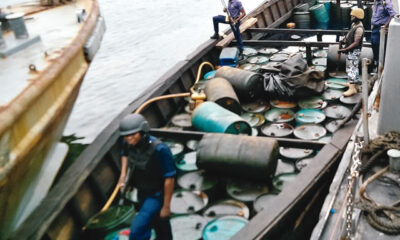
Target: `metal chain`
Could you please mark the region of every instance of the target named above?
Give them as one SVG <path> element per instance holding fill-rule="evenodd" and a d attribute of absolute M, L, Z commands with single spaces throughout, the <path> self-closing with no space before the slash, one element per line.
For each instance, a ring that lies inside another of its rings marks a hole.
<path fill-rule="evenodd" d="M 359 167 L 361 164 L 360 155 L 361 149 L 363 145 L 363 141 L 358 142 L 360 143 L 355 143 L 355 147 L 354 152 L 352 158 L 352 164 L 350 170 L 350 174 L 348 178 L 348 192 L 346 202 L 347 202 L 346 209 L 346 238 L 344 238 L 348 240 L 351 239 L 352 227 L 352 219 L 354 207 L 354 199 L 353 188 L 355 184 L 354 184 L 359 175 L 359 170 L 358 172 Z"/>

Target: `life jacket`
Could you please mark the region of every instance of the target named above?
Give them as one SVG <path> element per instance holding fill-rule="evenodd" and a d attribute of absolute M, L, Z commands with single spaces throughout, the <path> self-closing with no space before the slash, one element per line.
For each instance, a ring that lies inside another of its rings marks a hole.
<path fill-rule="evenodd" d="M 362 36 L 361 37 L 360 44 L 356 47 L 353 49 L 361 49 L 363 44 L 363 39 L 365 31 L 364 27 L 361 25 L 360 25 L 352 28 L 349 32 L 346 37 L 346 41 L 345 46 L 346 48 L 351 45 L 351 44 L 355 42 L 355 35 L 356 31 L 358 28 L 362 28 L 363 32 Z"/>
<path fill-rule="evenodd" d="M 140 191 L 144 191 L 147 193 L 154 193 L 162 190 L 164 182 L 160 159 L 157 153 L 157 145 L 161 144 L 161 140 L 155 139 L 150 142 L 143 151 L 139 151 L 133 147 L 128 147 L 128 156 L 131 172 L 130 183 Z"/>

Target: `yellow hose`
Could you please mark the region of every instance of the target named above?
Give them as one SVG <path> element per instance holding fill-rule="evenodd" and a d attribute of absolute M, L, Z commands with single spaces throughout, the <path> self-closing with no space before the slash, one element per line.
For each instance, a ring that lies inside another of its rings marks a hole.
<path fill-rule="evenodd" d="M 194 90 L 195 89 L 193 89 L 196 84 L 197 84 L 200 79 L 202 69 L 204 65 L 209 65 L 213 71 L 215 69 L 213 65 L 210 62 L 206 61 L 202 63 L 198 68 L 196 79 L 193 85 L 190 89 L 191 94 L 193 94 Z"/>
<path fill-rule="evenodd" d="M 213 71 L 215 69 L 213 65 L 209 62 L 206 61 L 201 64 L 198 68 L 196 79 L 193 85 L 190 89 L 190 93 L 181 93 L 165 95 L 157 97 L 155 97 L 147 101 L 140 106 L 135 112 L 135 113 L 139 113 L 150 104 L 157 101 L 172 98 L 183 97 L 187 97 L 191 95 L 194 91 L 193 87 L 197 84 L 200 79 L 202 69 L 204 65 L 209 65 Z M 120 188 L 119 184 L 117 184 L 113 191 L 113 192 L 102 209 L 101 208 L 101 212 L 106 211 L 111 205 L 117 195 L 118 192 Z"/>

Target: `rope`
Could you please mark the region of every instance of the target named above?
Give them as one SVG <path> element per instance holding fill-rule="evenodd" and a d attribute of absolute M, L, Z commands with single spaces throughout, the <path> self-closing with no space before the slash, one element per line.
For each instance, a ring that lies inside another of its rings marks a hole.
<path fill-rule="evenodd" d="M 380 136 L 371 141 L 369 145 L 365 148 L 362 151 L 362 155 L 365 156 L 371 156 L 370 158 L 366 158 L 366 159 L 363 163 L 361 168 L 360 171 L 361 174 L 364 174 L 369 171 L 374 164 L 383 159 L 384 161 L 383 163 L 387 165 L 388 161 L 386 157 L 382 158 L 380 158 L 387 150 L 392 149 L 400 149 L 400 133 L 396 132 L 390 132 L 383 136 Z"/>
<path fill-rule="evenodd" d="M 367 214 L 366 218 L 369 224 L 373 227 L 379 231 L 392 235 L 400 233 L 400 217 L 392 213 L 393 212 L 400 213 L 400 208 L 394 207 L 400 203 L 400 201 L 396 202 L 391 206 L 382 205 L 376 202 L 366 194 L 367 187 L 370 183 L 374 181 L 388 171 L 388 167 L 384 168 L 367 179 L 362 185 L 359 191 L 362 208 Z M 383 213 L 379 215 L 378 213 Z"/>

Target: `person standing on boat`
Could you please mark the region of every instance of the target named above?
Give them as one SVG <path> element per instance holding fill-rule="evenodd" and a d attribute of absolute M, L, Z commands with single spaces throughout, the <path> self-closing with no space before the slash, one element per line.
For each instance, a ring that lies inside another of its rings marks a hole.
<path fill-rule="evenodd" d="M 374 62 L 376 66 L 378 65 L 379 55 L 380 33 L 381 28 L 384 27 L 384 32 L 385 30 L 387 34 L 387 30 L 390 22 L 393 17 L 397 14 L 393 7 L 393 6 L 390 0 L 375 0 L 373 7 L 373 13 L 371 21 L 372 29 L 371 37 L 371 41 L 374 57 Z"/>
<path fill-rule="evenodd" d="M 121 174 L 119 180 L 119 186 L 124 189 L 126 183 L 138 189 L 138 198 L 141 208 L 131 224 L 130 240 L 135 240 L 150 239 L 151 235 L 151 229 L 154 228 L 157 235 L 157 239 L 172 239 L 171 227 L 169 222 L 170 210 L 170 204 L 173 192 L 175 181 L 176 171 L 172 155 L 170 149 L 162 142 L 149 134 L 149 125 L 142 115 L 138 114 L 130 114 L 122 119 L 119 128 L 120 134 L 123 138 L 123 146 L 121 154 Z"/>
<path fill-rule="evenodd" d="M 351 96 L 357 93 L 357 88 L 355 84 L 361 83 L 359 73 L 359 66 L 361 51 L 363 40 L 364 33 L 365 31 L 362 22 L 364 18 L 364 13 L 363 9 L 359 8 L 355 8 L 350 12 L 352 24 L 351 28 L 345 37 L 340 41 L 339 46 L 345 45 L 345 47 L 338 50 L 338 53 L 347 53 L 346 66 L 346 72 L 348 77 L 349 85 L 349 89 L 342 94 L 345 96 Z"/>
<path fill-rule="evenodd" d="M 214 35 L 211 36 L 211 39 L 218 39 L 220 38 L 219 33 L 219 23 L 228 24 L 229 24 L 231 28 L 237 42 L 239 52 L 240 52 L 241 55 L 243 51 L 243 45 L 240 30 L 240 21 L 246 14 L 241 2 L 237 0 L 229 0 L 227 10 L 225 7 L 224 12 L 229 12 L 228 17 L 229 15 L 230 19 L 226 19 L 226 16 L 222 15 L 214 16 L 213 19 L 214 31 Z"/>

